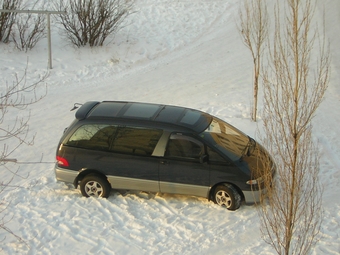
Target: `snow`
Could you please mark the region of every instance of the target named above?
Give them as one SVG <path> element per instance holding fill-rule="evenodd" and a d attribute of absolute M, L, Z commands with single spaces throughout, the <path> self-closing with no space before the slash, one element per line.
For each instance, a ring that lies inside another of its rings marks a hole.
<path fill-rule="evenodd" d="M 242 42 L 235 25 L 240 1 L 137 0 L 134 14 L 130 16 L 126 26 L 116 34 L 111 43 L 99 48 L 74 48 L 62 37 L 56 21 L 52 18 L 52 42 L 53 70 L 47 70 L 47 40 L 43 40 L 32 50 L 27 53 L 17 51 L 13 44 L 0 44 L 0 70 L 2 78 L 1 89 L 12 82 L 15 75 L 22 76 L 27 65 L 27 85 L 49 73 L 44 83 L 38 90 L 38 95 L 46 95 L 41 101 L 16 114 L 20 116 L 30 116 L 30 136 L 35 135 L 34 146 L 20 146 L 10 157 L 32 164 L 7 164 L 7 169 L 1 169 L 1 180 L 9 180 L 13 175 L 9 170 L 17 172 L 9 188 L 0 197 L 7 207 L 5 213 L 6 226 L 25 241 L 21 242 L 4 231 L 0 231 L 0 254 L 274 254 L 273 249 L 262 240 L 256 207 L 244 205 L 234 212 L 223 209 L 203 198 L 166 194 L 125 191 L 113 191 L 108 199 L 83 198 L 79 190 L 55 180 L 54 167 L 56 146 L 63 131 L 74 119 L 74 112 L 69 111 L 75 102 L 82 103 L 91 100 L 126 100 L 179 105 L 206 111 L 227 121 L 253 137 L 261 130 L 261 117 L 256 124 L 250 120 L 252 89 L 252 67 L 250 53 Z M 324 3 L 326 16 L 326 34 L 331 44 L 331 77 L 328 90 L 313 122 L 313 133 L 320 150 L 320 177 L 324 188 L 323 199 L 324 217 L 319 239 L 310 254 L 340 254 L 340 201 L 337 197 L 340 191 L 340 133 L 339 128 L 340 116 L 337 112 L 340 107 L 340 54 L 338 47 L 340 36 L 340 2 L 336 0 L 318 1 L 315 20 L 321 22 Z M 9 125 L 14 122 L 16 116 L 11 115 L 2 125 Z"/>

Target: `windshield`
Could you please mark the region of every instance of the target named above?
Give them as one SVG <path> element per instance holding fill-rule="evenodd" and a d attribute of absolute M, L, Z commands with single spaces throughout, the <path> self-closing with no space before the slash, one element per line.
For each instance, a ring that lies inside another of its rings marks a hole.
<path fill-rule="evenodd" d="M 246 153 L 250 143 L 251 139 L 243 133 L 234 127 L 219 119 L 214 117 L 208 128 L 201 134 L 203 138 L 211 143 L 230 158 L 233 161 L 238 159 L 242 157 Z"/>

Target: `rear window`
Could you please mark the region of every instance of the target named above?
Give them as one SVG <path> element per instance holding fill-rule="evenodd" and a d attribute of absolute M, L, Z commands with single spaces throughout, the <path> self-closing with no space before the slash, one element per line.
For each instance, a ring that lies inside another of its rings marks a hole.
<path fill-rule="evenodd" d="M 111 140 L 116 132 L 117 126 L 96 124 L 91 125 L 84 125 L 77 129 L 67 142 L 66 145 L 72 146 L 89 149 L 102 150 L 109 150 L 110 148 Z"/>
<path fill-rule="evenodd" d="M 152 155 L 154 149 L 159 139 L 162 134 L 162 130 L 133 127 L 119 127 L 111 125 L 93 124 L 89 125 L 84 125 L 78 128 L 70 138 L 66 144 L 67 145 L 81 148 L 106 151 L 111 151 L 119 153 L 123 153 L 139 155 Z"/>

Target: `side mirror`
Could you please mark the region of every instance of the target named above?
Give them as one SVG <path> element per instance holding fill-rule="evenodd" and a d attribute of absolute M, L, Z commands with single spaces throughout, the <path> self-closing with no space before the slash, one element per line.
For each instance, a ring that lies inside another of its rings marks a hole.
<path fill-rule="evenodd" d="M 208 162 L 208 158 L 209 158 L 207 154 L 202 154 L 204 155 L 201 155 L 199 159 L 200 161 L 200 163 L 204 163 Z"/>

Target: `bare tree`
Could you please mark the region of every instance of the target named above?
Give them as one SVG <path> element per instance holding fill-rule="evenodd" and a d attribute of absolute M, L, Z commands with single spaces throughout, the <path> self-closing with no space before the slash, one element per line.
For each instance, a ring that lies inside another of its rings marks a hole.
<path fill-rule="evenodd" d="M 59 15 L 60 22 L 66 31 L 66 36 L 72 43 L 78 47 L 87 45 L 94 46 L 102 46 L 106 38 L 116 32 L 125 18 L 129 15 L 131 10 L 133 1 L 131 0 L 79 0 L 75 1 L 61 0 L 55 3 L 55 8 L 59 11 L 66 11 L 67 15 Z"/>
<path fill-rule="evenodd" d="M 0 12 L 0 41 L 5 42 L 3 43 L 8 43 L 11 34 L 12 28 L 15 22 L 16 13 L 10 13 Z M 19 0 L 2 0 L 0 3 L 1 9 L 12 10 L 20 9 L 20 5 L 21 1 Z"/>
<path fill-rule="evenodd" d="M 264 184 L 267 190 L 267 196 L 259 208 L 262 223 L 261 228 L 264 238 L 279 254 L 307 254 L 314 243 L 319 232 L 322 218 L 322 188 L 318 180 L 319 168 L 319 155 L 312 136 L 312 119 L 322 100 L 328 84 L 330 63 L 329 58 L 329 46 L 326 42 L 324 34 L 320 34 L 317 26 L 313 26 L 313 18 L 315 10 L 315 0 L 286 0 L 283 9 L 278 0 L 275 9 L 275 35 L 270 49 L 269 66 L 264 73 L 264 111 L 262 116 L 265 134 L 262 140 L 275 159 L 277 166 L 277 174 L 272 184 L 269 178 Z"/>
<path fill-rule="evenodd" d="M 10 156 L 22 145 L 33 145 L 34 137 L 29 137 L 29 126 L 30 114 L 26 117 L 16 117 L 13 122 L 12 114 L 18 111 L 27 109 L 28 106 L 41 100 L 46 95 L 46 90 L 39 96 L 37 91 L 38 87 L 46 78 L 47 74 L 36 82 L 28 85 L 26 80 L 27 68 L 22 76 L 22 77 L 15 76 L 15 81 L 10 85 L 8 84 L 2 85 L 3 91 L 0 95 L 0 140 L 2 147 L 0 151 L 0 173 L 4 171 L 9 171 L 12 177 L 18 176 L 18 171 L 6 166 L 10 162 L 16 162 L 16 159 L 11 159 Z M 1 229 L 13 235 L 18 239 L 22 241 L 22 239 L 13 233 L 5 224 L 9 222 L 5 218 L 5 212 L 7 208 L 7 204 L 5 200 L 0 200 L 0 229 Z M 13 177 L 5 181 L 2 177 L 0 181 L 0 194 L 6 191 L 13 179 Z"/>
<path fill-rule="evenodd" d="M 257 110 L 258 92 L 259 82 L 261 63 L 261 56 L 263 55 L 265 43 L 267 39 L 268 35 L 268 21 L 269 21 L 266 3 L 264 0 L 244 0 L 244 1 L 239 10 L 239 14 L 240 22 L 238 25 L 238 29 L 243 39 L 244 43 L 251 53 L 253 61 L 254 71 L 253 96 L 253 101 L 252 118 L 255 122 L 257 119 Z"/>

